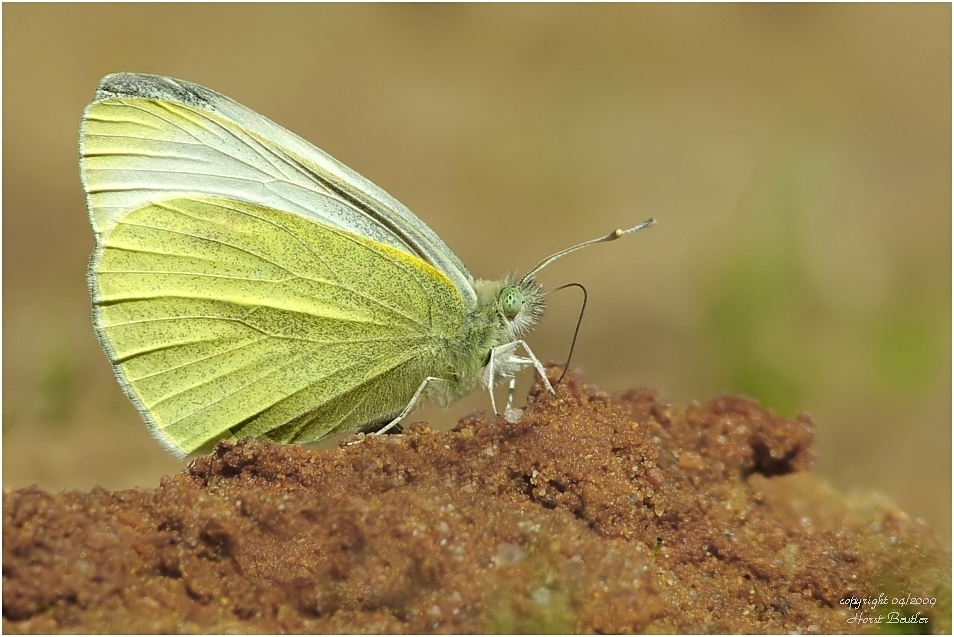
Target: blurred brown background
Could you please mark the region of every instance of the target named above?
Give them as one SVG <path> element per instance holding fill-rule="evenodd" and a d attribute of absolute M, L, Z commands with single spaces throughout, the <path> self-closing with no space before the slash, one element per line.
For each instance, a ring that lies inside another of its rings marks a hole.
<path fill-rule="evenodd" d="M 3 484 L 6 489 L 36 483 L 48 489 L 155 486 L 161 474 L 183 467 L 153 441 L 117 385 L 92 330 L 84 273 L 93 244 L 77 170 L 77 131 L 81 113 L 103 74 L 118 71 L 150 72 L 192 80 L 234 98 L 316 144 L 395 195 L 441 235 L 478 277 L 525 270 L 552 251 L 654 214 L 659 226 L 619 243 L 589 249 L 553 265 L 541 279 L 550 287 L 573 279 L 589 286 L 590 303 L 573 364 L 608 391 L 648 385 L 672 401 L 705 400 L 723 391 L 752 394 L 784 415 L 808 410 L 817 420 L 819 468 L 839 489 L 879 490 L 913 515 L 924 518 L 951 542 L 951 5 L 4 5 L 3 9 Z M 553 308 L 529 341 L 542 359 L 564 359 L 579 302 L 567 291 L 551 298 Z M 488 407 L 486 395 L 477 394 L 451 409 L 422 412 L 434 426 L 447 427 L 471 409 Z"/>

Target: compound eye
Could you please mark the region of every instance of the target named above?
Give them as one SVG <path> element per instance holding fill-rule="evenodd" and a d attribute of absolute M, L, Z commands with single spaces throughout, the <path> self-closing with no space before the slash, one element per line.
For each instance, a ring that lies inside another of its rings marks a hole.
<path fill-rule="evenodd" d="M 505 317 L 509 320 L 513 320 L 521 310 L 523 303 L 523 294 L 518 288 L 511 286 L 507 286 L 501 290 L 499 297 L 500 305 Z"/>

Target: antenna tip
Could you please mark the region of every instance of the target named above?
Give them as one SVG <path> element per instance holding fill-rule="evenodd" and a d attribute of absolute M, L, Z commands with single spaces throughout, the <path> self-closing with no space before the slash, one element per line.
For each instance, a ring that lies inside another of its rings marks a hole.
<path fill-rule="evenodd" d="M 657 219 L 651 217 L 631 228 L 625 229 L 627 230 L 618 229 L 609 235 L 609 239 L 616 239 L 622 236 L 622 235 L 640 231 L 655 225 Z"/>

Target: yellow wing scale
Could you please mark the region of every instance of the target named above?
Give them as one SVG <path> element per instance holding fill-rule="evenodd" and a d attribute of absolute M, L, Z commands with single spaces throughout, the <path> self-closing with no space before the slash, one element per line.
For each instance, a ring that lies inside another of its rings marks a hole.
<path fill-rule="evenodd" d="M 442 343 L 458 331 L 463 315 L 462 299 L 451 281 L 432 266 L 404 252 L 344 230 L 312 221 L 292 213 L 216 197 L 183 197 L 142 206 L 124 216 L 101 238 L 91 271 L 96 328 L 126 390 L 156 434 L 172 451 L 184 455 L 221 436 L 265 435 L 279 440 L 304 442 L 385 419 L 401 410 L 433 365 Z"/>

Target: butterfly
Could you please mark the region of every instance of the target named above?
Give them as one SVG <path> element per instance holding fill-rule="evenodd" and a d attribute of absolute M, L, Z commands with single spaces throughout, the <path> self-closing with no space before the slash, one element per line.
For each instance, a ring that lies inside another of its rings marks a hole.
<path fill-rule="evenodd" d="M 80 172 L 96 244 L 88 269 L 94 326 L 122 387 L 157 439 L 180 458 L 224 438 L 259 437 L 287 443 L 315 441 L 334 433 L 358 429 L 391 429 L 425 398 L 448 406 L 480 386 L 489 390 L 495 414 L 494 386 L 508 383 L 507 410 L 511 410 L 516 373 L 532 366 L 552 393 L 544 369 L 522 338 L 544 312 L 543 289 L 534 276 L 553 260 L 586 245 L 611 240 L 654 224 L 654 219 L 551 255 L 521 279 L 476 280 L 444 242 L 406 207 L 366 179 L 307 142 L 255 112 L 211 90 L 186 81 L 153 75 L 122 73 L 103 77 L 80 126 Z"/>

